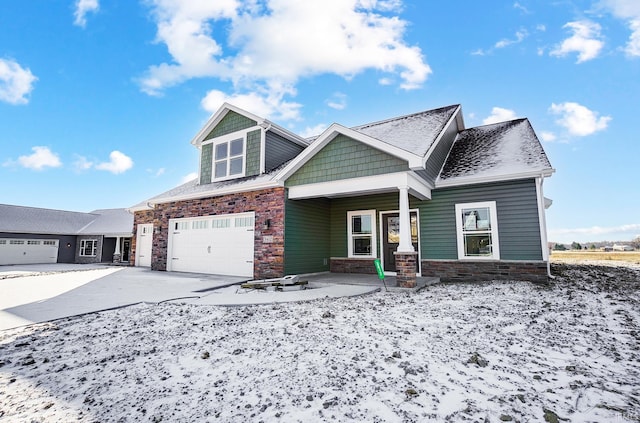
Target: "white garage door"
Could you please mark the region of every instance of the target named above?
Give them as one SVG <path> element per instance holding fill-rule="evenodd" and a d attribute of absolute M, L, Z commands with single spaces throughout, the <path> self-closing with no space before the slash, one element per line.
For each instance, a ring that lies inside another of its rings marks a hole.
<path fill-rule="evenodd" d="M 232 275 L 253 277 L 254 245 L 254 212 L 247 213 L 212 216 L 195 218 L 171 219 L 169 223 L 168 258 L 167 270 L 174 271 L 190 272 L 225 275 Z"/>
<path fill-rule="evenodd" d="M 0 265 L 15 264 L 29 264 L 52 263 L 57 263 L 59 240 L 29 239 L 0 239 Z"/>
<path fill-rule="evenodd" d="M 136 250 L 136 266 L 147 267 L 151 267 L 152 250 L 153 228 L 153 224 L 139 224 L 137 227 Z"/>

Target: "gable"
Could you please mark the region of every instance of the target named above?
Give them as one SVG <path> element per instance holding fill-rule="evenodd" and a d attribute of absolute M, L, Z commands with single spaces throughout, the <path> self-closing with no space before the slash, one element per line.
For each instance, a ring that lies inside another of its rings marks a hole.
<path fill-rule="evenodd" d="M 225 135 L 252 127 L 257 125 L 257 122 L 247 117 L 233 111 L 229 110 L 221 120 L 209 133 L 203 140 L 207 140 Z"/>
<path fill-rule="evenodd" d="M 408 163 L 398 158 L 364 144 L 342 134 L 339 134 L 287 179 L 285 186 L 292 186 L 369 176 L 406 171 L 409 170 Z"/>

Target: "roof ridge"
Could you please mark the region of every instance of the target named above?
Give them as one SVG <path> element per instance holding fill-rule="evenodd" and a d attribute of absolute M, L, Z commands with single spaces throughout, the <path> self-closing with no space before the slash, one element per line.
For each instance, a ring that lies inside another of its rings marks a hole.
<path fill-rule="evenodd" d="M 357 130 L 363 129 L 369 127 L 386 123 L 393 121 L 398 120 L 404 119 L 419 115 L 424 114 L 428 112 L 433 112 L 445 109 L 456 108 L 460 106 L 460 104 L 453 104 L 451 105 L 445 106 L 432 109 L 425 110 L 418 112 L 408 114 L 395 117 L 389 118 L 382 120 L 363 124 L 351 127 L 350 129 Z"/>
<path fill-rule="evenodd" d="M 515 123 L 520 123 L 526 121 L 528 121 L 528 118 L 524 117 L 522 118 L 517 118 L 503 121 L 480 125 L 468 128 L 466 128 L 462 131 L 461 132 L 469 130 L 483 128 L 494 125 L 498 125 L 510 123 L 514 124 Z"/>

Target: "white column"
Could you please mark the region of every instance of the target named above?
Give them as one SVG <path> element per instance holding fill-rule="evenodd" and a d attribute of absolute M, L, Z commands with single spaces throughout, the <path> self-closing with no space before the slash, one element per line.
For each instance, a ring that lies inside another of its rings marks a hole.
<path fill-rule="evenodd" d="M 397 248 L 397 252 L 415 252 L 411 239 L 410 217 L 409 206 L 408 187 L 406 186 L 399 187 L 399 214 L 400 234 L 399 244 Z"/>
<path fill-rule="evenodd" d="M 116 237 L 116 243 L 115 248 L 114 255 L 118 254 L 119 255 L 121 254 L 120 247 L 120 236 Z"/>

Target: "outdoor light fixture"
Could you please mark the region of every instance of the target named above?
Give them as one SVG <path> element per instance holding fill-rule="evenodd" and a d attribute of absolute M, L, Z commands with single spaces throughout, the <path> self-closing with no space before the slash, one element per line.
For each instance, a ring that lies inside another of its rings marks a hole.
<path fill-rule="evenodd" d="M 271 220 L 270 219 L 266 219 L 263 226 L 263 230 L 264 228 L 265 230 L 270 228 L 271 224 Z"/>

